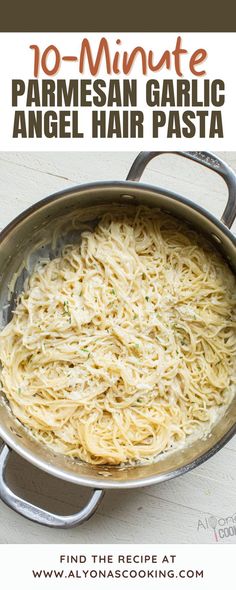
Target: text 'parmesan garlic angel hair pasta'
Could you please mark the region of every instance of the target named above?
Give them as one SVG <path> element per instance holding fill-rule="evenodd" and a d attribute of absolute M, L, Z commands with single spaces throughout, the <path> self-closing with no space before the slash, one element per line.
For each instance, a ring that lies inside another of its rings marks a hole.
<path fill-rule="evenodd" d="M 233 396 L 236 345 L 235 296 L 235 278 L 226 263 L 210 244 L 188 226 L 167 214 L 153 209 L 116 206 L 113 213 L 105 213 L 94 230 L 83 232 L 81 244 L 66 246 L 61 257 L 41 263 L 25 284 L 25 290 L 18 301 L 13 318 L 0 334 L 1 381 L 3 390 L 16 417 L 40 440 L 59 452 L 95 464 L 116 464 L 152 461 L 162 452 L 176 448 L 188 441 L 190 435 L 198 437 L 208 432 L 222 409 L 226 408 Z"/>

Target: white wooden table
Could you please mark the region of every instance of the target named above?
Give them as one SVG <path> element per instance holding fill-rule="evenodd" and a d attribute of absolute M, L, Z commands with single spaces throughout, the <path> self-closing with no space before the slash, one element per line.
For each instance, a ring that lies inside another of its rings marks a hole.
<path fill-rule="evenodd" d="M 215 542 L 212 528 L 204 529 L 205 518 L 211 515 L 225 519 L 236 512 L 236 436 L 226 447 L 206 463 L 188 474 L 171 481 L 144 489 L 107 492 L 98 512 L 87 523 L 75 529 L 57 531 L 34 524 L 17 515 L 0 502 L 0 543 L 116 543 L 172 543 L 211 543 Z M 0 228 L 2 228 L 22 210 L 51 193 L 79 183 L 99 180 L 124 179 L 136 154 L 128 152 L 118 153 L 10 153 L 0 152 Z M 151 162 L 144 176 L 145 181 L 171 189 L 190 198 L 212 211 L 215 215 L 220 216 L 226 200 L 227 191 L 222 179 L 215 174 L 197 165 L 172 155 L 164 155 Z M 9 466 L 9 479 L 16 490 L 26 498 L 49 509 L 69 513 L 81 506 L 90 493 L 87 489 L 64 483 L 37 470 L 13 454 Z M 236 152 L 218 154 L 236 170 Z M 236 535 L 222 541 L 232 543 L 236 541 Z"/>

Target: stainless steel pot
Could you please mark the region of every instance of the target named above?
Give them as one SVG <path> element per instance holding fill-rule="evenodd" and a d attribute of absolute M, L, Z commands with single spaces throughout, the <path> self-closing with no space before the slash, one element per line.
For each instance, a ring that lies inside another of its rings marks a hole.
<path fill-rule="evenodd" d="M 236 432 L 236 396 L 224 415 L 212 430 L 210 437 L 197 441 L 183 449 L 168 455 L 158 462 L 148 465 L 123 468 L 88 465 L 54 453 L 28 435 L 26 430 L 14 417 L 2 395 L 0 402 L 0 435 L 5 442 L 0 454 L 0 497 L 9 506 L 22 515 L 38 523 L 54 527 L 66 528 L 81 524 L 93 514 L 102 498 L 105 489 L 142 487 L 164 481 L 182 474 L 202 463 L 223 447 Z M 39 202 L 25 211 L 6 227 L 0 235 L 0 292 L 1 326 L 9 321 L 16 296 L 22 289 L 26 271 L 24 268 L 15 284 L 15 290 L 9 305 L 8 298 L 8 285 L 22 262 L 32 250 L 33 244 L 43 238 L 48 244 L 49 249 L 55 219 L 63 218 L 68 211 L 93 205 L 107 204 L 108 209 L 111 202 L 127 202 L 159 207 L 191 223 L 195 228 L 208 236 L 217 245 L 236 274 L 236 240 L 229 230 L 236 216 L 236 177 L 233 171 L 222 161 L 214 155 L 206 152 L 174 152 L 177 154 L 201 164 L 221 175 L 228 186 L 228 201 L 220 221 L 202 208 L 177 194 L 160 188 L 138 182 L 148 162 L 163 152 L 143 152 L 137 155 L 125 182 L 99 182 L 78 186 L 53 195 Z M 69 482 L 93 488 L 90 501 L 81 511 L 70 516 L 55 515 L 35 506 L 16 495 L 8 486 L 6 479 L 6 469 L 11 448 L 31 463 L 50 474 Z M 38 256 L 42 257 L 44 251 L 39 247 L 31 261 L 32 269 Z"/>

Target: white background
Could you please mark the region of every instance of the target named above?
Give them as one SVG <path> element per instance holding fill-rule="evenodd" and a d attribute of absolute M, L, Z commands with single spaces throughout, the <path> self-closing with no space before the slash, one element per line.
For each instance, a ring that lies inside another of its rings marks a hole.
<path fill-rule="evenodd" d="M 225 588 L 231 590 L 235 589 L 234 563 L 235 551 L 234 547 L 202 545 L 197 547 L 193 545 L 184 546 L 178 545 L 137 545 L 133 546 L 125 545 L 98 545 L 94 546 L 72 545 L 42 546 L 38 545 L 30 546 L 3 546 L 1 550 L 1 582 L 7 588 L 19 587 L 19 580 L 24 590 L 47 588 L 51 590 L 74 588 L 79 588 L 83 590 L 95 590 L 128 588 L 130 590 L 139 590 L 144 586 L 151 589 L 162 588 L 166 590 L 179 589 L 183 590 L 196 589 L 207 590 L 211 589 L 218 590 Z M 82 580 L 77 578 L 61 579 L 34 579 L 31 573 L 32 569 L 59 570 L 64 569 L 68 571 L 72 570 L 89 569 L 124 569 L 128 570 L 141 569 L 174 569 L 175 574 L 174 578 L 141 579 L 137 578 L 131 579 L 96 579 Z M 118 554 L 137 555 L 158 554 L 158 564 L 148 565 L 131 564 L 120 566 L 115 564 L 94 566 L 90 556 L 99 553 L 114 556 L 114 563 Z M 60 564 L 60 554 L 75 555 L 84 555 L 88 557 L 87 565 L 82 566 L 74 564 L 70 565 Z M 179 572 L 183 570 L 204 570 L 204 578 L 179 578 Z M 165 556 L 176 555 L 175 563 L 160 563 Z"/>
<path fill-rule="evenodd" d="M 116 588 L 125 587 L 136 590 L 145 584 L 150 588 L 222 589 L 234 589 L 234 545 L 236 537 L 228 537 L 217 543 L 212 529 L 198 524 L 213 515 L 219 518 L 226 518 L 236 513 L 235 483 L 236 479 L 235 439 L 208 462 L 180 478 L 149 488 L 119 492 L 107 493 L 96 515 L 80 528 L 66 531 L 57 531 L 45 528 L 25 520 L 1 503 L 0 508 L 1 527 L 0 532 L 1 553 L 0 580 L 5 587 L 22 586 L 26 590 L 48 586 L 51 590 L 73 588 Z M 88 109 L 83 109 L 83 128 L 87 137 L 82 140 L 12 140 L 13 110 L 11 106 L 11 78 L 33 78 L 33 54 L 28 45 L 35 43 L 43 49 L 54 42 L 63 54 L 77 54 L 83 34 L 28 33 L 8 34 L 0 33 L 1 66 L 0 113 L 0 151 L 0 176 L 1 228 L 28 206 L 44 196 L 77 183 L 111 179 L 121 179 L 125 177 L 135 155 L 124 150 L 156 149 L 173 150 L 235 150 L 236 124 L 235 112 L 236 80 L 232 67 L 236 43 L 236 34 L 182 33 L 183 43 L 190 53 L 199 47 L 207 48 L 208 58 L 204 65 L 208 78 L 223 78 L 226 86 L 226 105 L 223 110 L 225 136 L 223 140 L 174 140 L 152 140 L 147 116 L 146 135 L 144 140 L 90 140 L 90 114 Z M 82 582 L 78 580 L 33 581 L 30 568 L 60 568 L 58 554 L 99 552 L 98 544 L 92 549 L 91 542 L 108 544 L 100 546 L 100 552 L 118 553 L 126 551 L 130 553 L 173 553 L 177 554 L 176 569 L 205 569 L 205 579 L 165 579 L 144 581 L 108 580 Z M 153 161 L 143 180 L 177 191 L 207 207 L 219 217 L 226 199 L 226 190 L 222 180 L 203 168 L 199 174 L 199 167 L 171 156 L 169 160 Z M 68 513 L 78 509 L 86 500 L 88 491 L 56 480 L 34 469 L 14 455 L 9 466 L 8 477 L 14 488 L 26 498 L 49 509 Z M 128 50 L 141 43 L 146 49 L 153 49 L 158 57 L 166 49 L 173 50 L 177 34 L 121 34 L 122 46 Z M 63 63 L 59 77 L 76 77 L 76 63 Z M 219 154 L 236 170 L 236 153 Z M 94 47 L 102 35 L 88 33 Z M 140 90 L 138 107 L 144 109 L 144 97 Z M 158 75 L 159 79 L 171 75 L 163 70 Z M 111 46 L 115 47 L 116 36 L 110 34 Z M 159 545 L 171 541 L 185 545 Z M 133 67 L 132 77 L 138 76 L 138 68 Z M 140 546 L 130 544 L 142 541 L 147 544 Z M 99 76 L 108 79 L 101 70 Z M 139 74 L 139 86 L 144 81 Z M 48 150 L 41 155 L 38 150 Z M 186 69 L 183 77 L 189 77 Z M 197 547 L 190 543 L 201 543 Z M 101 153 L 90 153 L 96 150 Z"/>
<path fill-rule="evenodd" d="M 202 149 L 235 150 L 236 123 L 235 112 L 236 86 L 236 79 L 232 67 L 236 45 L 236 33 L 182 33 L 183 45 L 188 51 L 188 55 L 183 57 L 183 77 L 190 78 L 188 63 L 191 55 L 195 50 L 202 47 L 208 51 L 208 58 L 204 63 L 199 65 L 198 69 L 206 69 L 206 78 L 219 78 L 225 80 L 226 90 L 226 103 L 222 110 L 225 135 L 223 139 L 200 139 L 196 136 L 192 139 L 165 139 L 164 135 L 159 139 L 151 139 L 151 111 L 145 104 L 145 84 L 148 78 L 176 78 L 173 67 L 169 72 L 165 67 L 157 73 L 151 73 L 145 77 L 141 74 L 140 59 L 137 59 L 128 77 L 138 77 L 138 108 L 145 111 L 145 139 L 91 139 L 91 117 L 90 108 L 81 108 L 81 129 L 85 134 L 84 139 L 12 139 L 13 115 L 13 109 L 11 105 L 11 79 L 26 79 L 33 78 L 33 51 L 28 47 L 33 44 L 39 45 L 42 53 L 47 46 L 52 44 L 56 45 L 60 51 L 61 55 L 79 55 L 80 48 L 82 39 L 87 36 L 90 40 L 95 55 L 102 33 L 0 33 L 1 66 L 0 115 L 0 150 L 7 150 L 95 150 L 137 150 L 141 149 L 190 150 Z M 148 51 L 152 48 L 155 58 L 155 62 L 159 60 L 165 50 L 174 50 L 178 33 L 110 33 L 105 35 L 109 40 L 112 55 L 118 49 L 130 52 L 135 47 L 141 45 Z M 62 62 L 60 70 L 56 78 L 78 78 L 78 62 Z M 105 74 L 103 64 L 99 71 L 98 76 L 108 80 L 109 76 Z M 87 67 L 83 78 L 91 78 Z M 121 46 L 116 45 L 116 38 L 121 38 Z M 198 83 L 203 83 L 203 77 Z"/>

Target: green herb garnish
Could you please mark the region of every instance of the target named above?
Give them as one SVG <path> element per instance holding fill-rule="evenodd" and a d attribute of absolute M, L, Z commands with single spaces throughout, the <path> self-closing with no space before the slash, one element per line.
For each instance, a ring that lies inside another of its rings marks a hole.
<path fill-rule="evenodd" d="M 63 306 L 63 315 L 70 315 L 69 306 L 69 305 L 68 301 L 64 301 Z"/>

